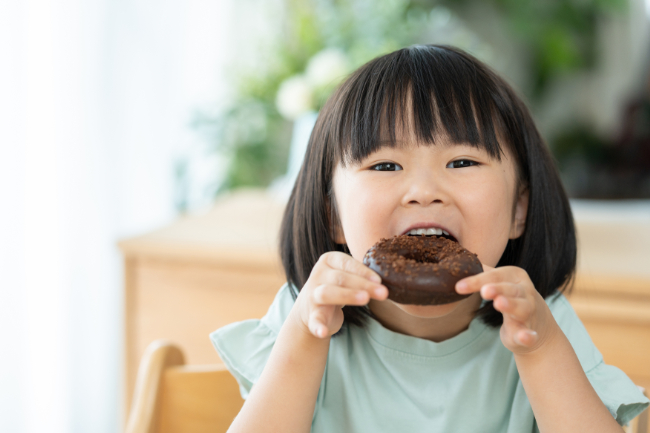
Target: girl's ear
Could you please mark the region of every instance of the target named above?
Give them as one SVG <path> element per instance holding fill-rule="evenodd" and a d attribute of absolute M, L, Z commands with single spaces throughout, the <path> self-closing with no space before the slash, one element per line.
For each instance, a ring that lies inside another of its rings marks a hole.
<path fill-rule="evenodd" d="M 517 200 L 515 207 L 514 217 L 511 225 L 511 229 L 509 237 L 511 239 L 515 239 L 520 237 L 523 233 L 525 229 L 525 225 L 527 214 L 529 198 L 529 193 L 528 188 L 523 187 L 520 188 Z"/>

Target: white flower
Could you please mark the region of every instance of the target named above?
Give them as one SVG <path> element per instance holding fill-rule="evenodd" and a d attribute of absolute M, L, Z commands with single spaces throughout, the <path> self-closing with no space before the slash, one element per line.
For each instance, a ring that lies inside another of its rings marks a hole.
<path fill-rule="evenodd" d="M 349 62 L 344 52 L 339 49 L 333 48 L 329 48 L 321 51 L 311 58 L 306 68 L 306 76 L 310 83 L 317 87 L 325 86 L 333 84 L 337 84 L 340 80 L 344 78 L 349 71 Z"/>
<path fill-rule="evenodd" d="M 278 110 L 282 116 L 288 119 L 293 120 L 305 113 L 313 110 L 313 89 L 309 81 L 302 75 L 296 75 L 287 79 L 281 84 L 276 97 L 276 105 Z"/>

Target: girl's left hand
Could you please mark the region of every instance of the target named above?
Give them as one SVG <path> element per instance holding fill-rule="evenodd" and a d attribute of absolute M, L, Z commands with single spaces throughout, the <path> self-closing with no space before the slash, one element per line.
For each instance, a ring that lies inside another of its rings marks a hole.
<path fill-rule="evenodd" d="M 500 336 L 504 346 L 515 354 L 526 354 L 539 350 L 560 329 L 545 301 L 535 288 L 526 271 L 519 267 L 509 266 L 493 268 L 483 264 L 484 272 L 461 280 L 455 285 L 458 293 L 465 294 L 480 292 L 482 299 L 492 300 L 494 308 L 503 314 L 504 321 L 500 331 Z"/>

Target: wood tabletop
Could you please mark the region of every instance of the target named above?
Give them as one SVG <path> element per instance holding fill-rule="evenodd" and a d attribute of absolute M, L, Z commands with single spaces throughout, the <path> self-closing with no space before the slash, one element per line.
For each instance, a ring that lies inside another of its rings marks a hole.
<path fill-rule="evenodd" d="M 215 202 L 214 206 L 206 212 L 184 216 L 169 226 L 146 234 L 119 242 L 119 247 L 126 256 L 165 258 L 198 261 L 204 260 L 235 264 L 244 261 L 254 261 L 262 265 L 273 267 L 277 266 L 277 239 L 285 203 L 272 197 L 263 190 L 253 189 L 244 189 L 223 196 Z"/>

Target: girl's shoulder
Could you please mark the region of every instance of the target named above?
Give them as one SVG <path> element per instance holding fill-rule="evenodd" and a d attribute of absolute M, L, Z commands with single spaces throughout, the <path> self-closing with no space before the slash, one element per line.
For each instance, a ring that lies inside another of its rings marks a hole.
<path fill-rule="evenodd" d="M 546 298 L 546 302 L 554 318 L 572 345 L 585 372 L 603 362 L 602 356 L 593 343 L 586 329 L 565 295 L 558 291 Z"/>
<path fill-rule="evenodd" d="M 295 302 L 294 294 L 292 292 L 297 294 L 288 283 L 285 283 L 279 290 L 274 299 L 265 316 L 261 318 L 261 323 L 268 327 L 276 336 L 279 333 Z"/>
<path fill-rule="evenodd" d="M 260 319 L 253 319 L 232 323 L 218 329 L 210 334 L 211 341 L 222 360 L 239 383 L 242 397 L 246 398 L 253 384 L 257 382 L 265 365 L 282 326 L 289 314 L 294 303 L 294 299 L 288 284 L 284 284 L 280 289 L 265 316 Z"/>

